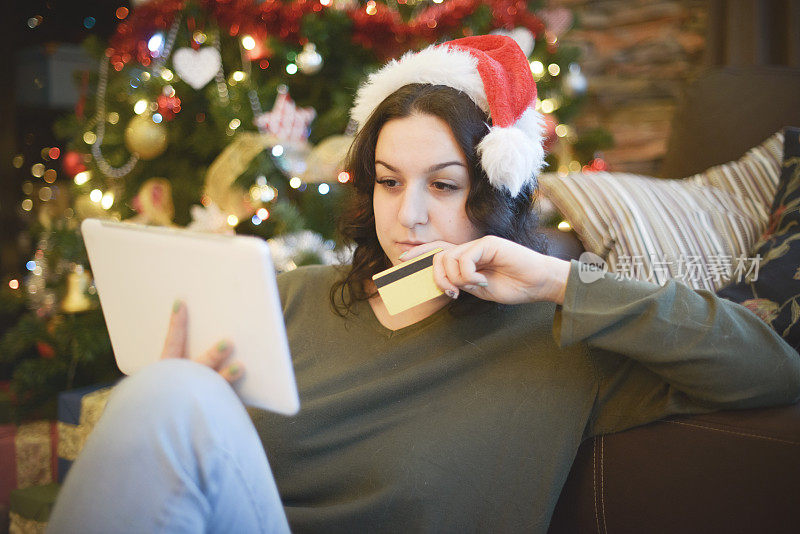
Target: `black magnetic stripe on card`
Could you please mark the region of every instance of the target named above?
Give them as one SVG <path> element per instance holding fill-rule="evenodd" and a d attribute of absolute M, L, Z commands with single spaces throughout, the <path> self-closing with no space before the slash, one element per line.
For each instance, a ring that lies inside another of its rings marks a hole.
<path fill-rule="evenodd" d="M 415 263 L 408 265 L 374 280 L 377 288 L 380 288 L 433 265 L 433 254 Z"/>

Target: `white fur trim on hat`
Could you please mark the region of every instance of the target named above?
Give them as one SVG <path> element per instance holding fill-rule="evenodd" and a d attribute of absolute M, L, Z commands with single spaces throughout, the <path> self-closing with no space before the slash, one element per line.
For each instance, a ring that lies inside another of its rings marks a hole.
<path fill-rule="evenodd" d="M 392 60 L 379 70 L 369 75 L 366 82 L 359 88 L 350 117 L 357 122 L 360 130 L 374 110 L 384 99 L 403 86 L 414 83 L 423 83 L 437 85 L 445 85 L 459 90 L 465 93 L 488 115 L 489 107 L 483 84 L 477 69 L 478 60 L 466 51 L 445 46 L 430 46 L 419 52 L 407 52 L 398 60 Z"/>
<path fill-rule="evenodd" d="M 544 117 L 533 108 L 528 108 L 513 126 L 505 128 L 499 127 L 490 127 L 490 131 L 477 146 L 477 152 L 481 158 L 481 163 L 491 184 L 498 189 L 505 187 L 513 198 L 517 196 L 524 185 L 530 182 L 535 190 L 537 186 L 537 176 L 546 164 L 544 150 L 542 144 L 542 134 L 544 130 Z"/>

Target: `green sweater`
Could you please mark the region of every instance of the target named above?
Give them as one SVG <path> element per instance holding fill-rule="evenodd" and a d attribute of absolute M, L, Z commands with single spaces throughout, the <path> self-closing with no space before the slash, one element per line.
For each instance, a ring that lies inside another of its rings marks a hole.
<path fill-rule="evenodd" d="M 800 356 L 758 318 L 743 307 L 671 281 L 662 287 L 648 283 L 616 280 L 612 275 L 590 284 L 582 283 L 573 261 L 563 307 L 545 302 L 512 306 L 479 315 L 454 318 L 446 307 L 414 325 L 392 332 L 379 323 L 367 301 L 358 303 L 355 316 L 339 317 L 331 310 L 327 294 L 339 270 L 329 266 L 305 267 L 280 275 L 278 281 L 301 401 L 300 413 L 292 418 L 252 409 L 250 413 L 265 447 L 293 532 L 545 532 L 581 440 L 598 434 L 616 432 L 673 414 L 706 412 L 726 408 L 747 408 L 793 402 L 800 396 Z"/>

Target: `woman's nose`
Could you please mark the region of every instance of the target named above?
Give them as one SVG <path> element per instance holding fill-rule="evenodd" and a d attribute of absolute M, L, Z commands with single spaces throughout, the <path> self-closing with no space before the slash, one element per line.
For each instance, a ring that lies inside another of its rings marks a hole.
<path fill-rule="evenodd" d="M 426 224 L 428 221 L 428 209 L 426 200 L 424 194 L 416 191 L 412 188 L 407 188 L 403 194 L 399 210 L 398 217 L 400 224 L 408 228 L 412 228 L 417 225 Z"/>

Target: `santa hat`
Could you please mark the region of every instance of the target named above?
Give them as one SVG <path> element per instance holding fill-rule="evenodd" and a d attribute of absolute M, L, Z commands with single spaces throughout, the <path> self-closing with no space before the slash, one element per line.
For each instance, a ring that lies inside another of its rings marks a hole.
<path fill-rule="evenodd" d="M 404 85 L 418 83 L 448 86 L 464 92 L 491 118 L 490 132 L 480 141 L 477 149 L 482 165 L 492 185 L 498 189 L 506 188 L 514 198 L 525 185 L 530 183 L 535 189 L 538 174 L 545 165 L 542 138 L 544 127 L 544 117 L 534 109 L 537 91 L 528 60 L 521 48 L 512 38 L 501 35 L 485 35 L 464 38 L 428 47 L 419 52 L 408 52 L 398 60 L 393 60 L 367 78 L 358 90 L 350 117 L 362 127 L 376 107 L 387 97 Z"/>

